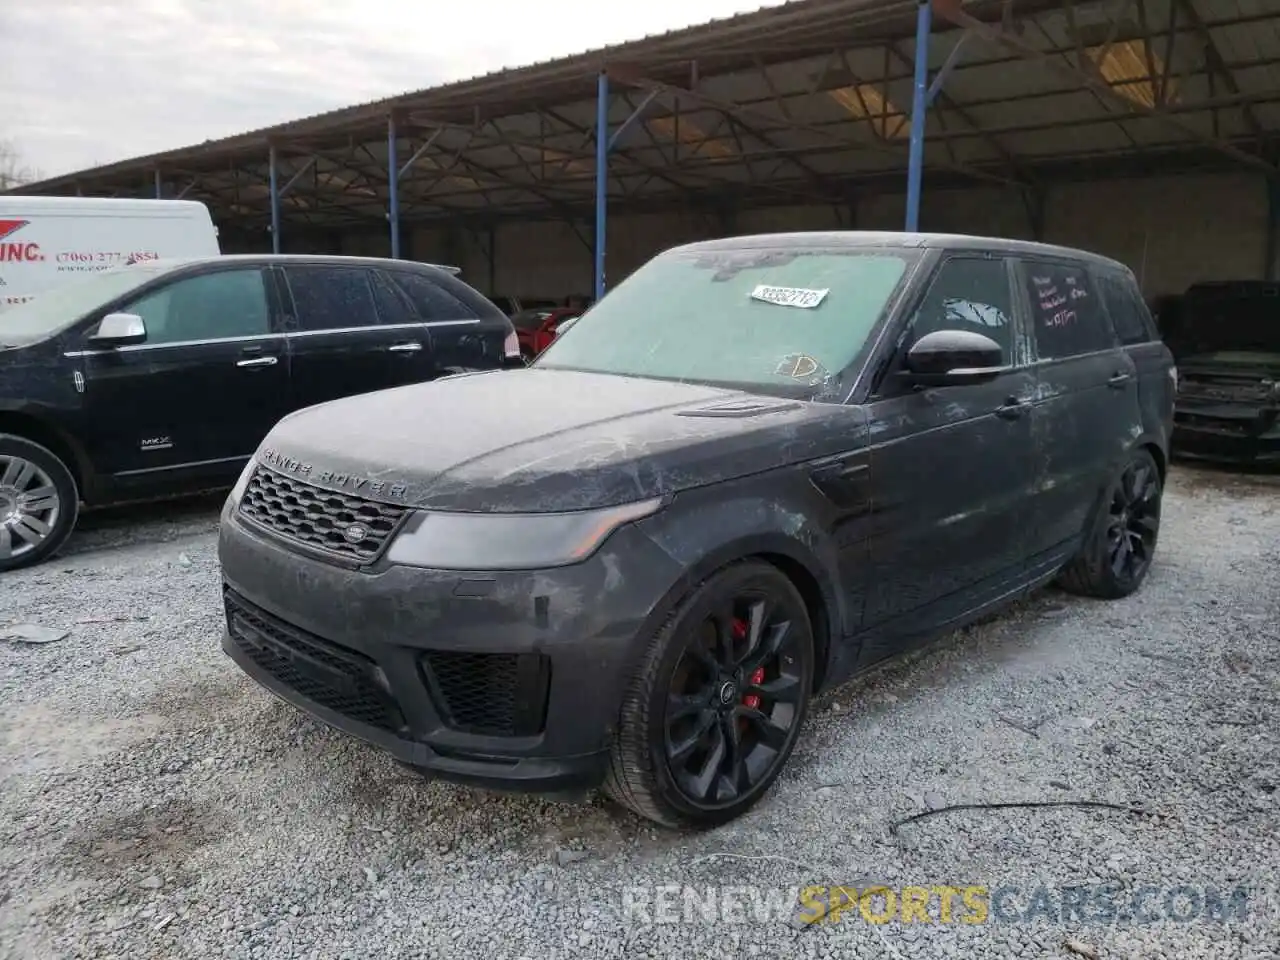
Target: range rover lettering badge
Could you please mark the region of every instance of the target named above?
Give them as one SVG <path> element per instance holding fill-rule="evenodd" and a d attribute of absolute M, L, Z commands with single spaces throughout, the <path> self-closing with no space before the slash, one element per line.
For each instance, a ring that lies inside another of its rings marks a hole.
<path fill-rule="evenodd" d="M 320 485 L 339 488 L 375 498 L 384 497 L 399 500 L 406 499 L 407 487 L 402 483 L 388 483 L 384 481 L 336 471 L 315 469 L 312 464 L 295 459 L 268 447 L 262 451 L 260 457 L 262 462 L 276 470 L 307 478 Z"/>

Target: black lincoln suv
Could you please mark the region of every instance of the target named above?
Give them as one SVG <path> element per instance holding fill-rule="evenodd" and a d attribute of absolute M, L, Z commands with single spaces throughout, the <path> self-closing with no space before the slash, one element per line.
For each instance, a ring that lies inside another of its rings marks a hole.
<path fill-rule="evenodd" d="M 1122 598 L 1143 583 L 1156 547 L 1174 396 L 1173 366 L 1127 267 L 1080 251 L 1000 240 L 904 234 L 815 233 L 734 238 L 679 247 L 657 256 L 590 309 L 526 370 L 470 374 L 331 403 L 285 417 L 259 448 L 225 504 L 220 535 L 228 655 L 265 687 L 319 719 L 380 746 L 426 774 L 502 787 L 563 794 L 599 785 L 631 810 L 664 824 L 704 826 L 731 820 L 760 799 L 789 757 L 814 693 L 1056 578 L 1082 595 Z"/>
<path fill-rule="evenodd" d="M 81 502 L 91 507 L 229 486 L 277 419 L 294 410 L 336 398 L 425 380 L 463 370 L 523 365 L 513 325 L 488 300 L 455 276 L 455 269 L 402 261 L 336 257 L 225 256 L 129 266 L 87 277 L 0 312 L 0 572 L 37 563 L 53 555 L 72 532 Z"/>

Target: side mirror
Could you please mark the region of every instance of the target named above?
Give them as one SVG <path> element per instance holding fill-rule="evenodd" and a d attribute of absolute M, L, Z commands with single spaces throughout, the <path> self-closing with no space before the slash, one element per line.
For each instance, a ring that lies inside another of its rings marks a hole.
<path fill-rule="evenodd" d="M 908 351 L 905 362 L 906 372 L 912 381 L 923 386 L 946 386 L 978 383 L 992 380 L 1009 369 L 1004 361 L 1003 350 L 994 340 L 980 333 L 958 330 L 939 330 L 924 335 Z"/>
<path fill-rule="evenodd" d="M 565 319 L 558 324 L 554 331 L 554 336 L 558 337 L 575 324 L 582 317 L 578 316 L 574 316 Z"/>
<path fill-rule="evenodd" d="M 139 315 L 124 313 L 112 313 L 106 315 L 99 324 L 96 331 L 89 337 L 90 342 L 97 346 L 106 347 L 115 347 L 143 343 L 148 336 L 144 320 Z"/>

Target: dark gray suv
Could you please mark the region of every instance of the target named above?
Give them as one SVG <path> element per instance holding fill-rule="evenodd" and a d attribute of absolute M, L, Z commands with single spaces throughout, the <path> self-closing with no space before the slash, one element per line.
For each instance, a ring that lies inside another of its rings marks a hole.
<path fill-rule="evenodd" d="M 224 508 L 220 544 L 229 655 L 261 684 L 314 716 L 387 749 L 405 763 L 434 776 L 554 793 L 600 785 L 630 809 L 665 824 L 711 825 L 741 815 L 767 791 L 792 751 L 814 692 L 980 616 L 1055 578 L 1083 595 L 1122 598 L 1141 585 L 1156 549 L 1175 390 L 1173 365 L 1126 266 L 1076 250 L 980 238 L 893 234 L 817 233 L 733 238 L 675 248 L 650 261 L 583 315 L 526 370 L 470 374 L 328 404 L 284 418 L 259 449 Z"/>

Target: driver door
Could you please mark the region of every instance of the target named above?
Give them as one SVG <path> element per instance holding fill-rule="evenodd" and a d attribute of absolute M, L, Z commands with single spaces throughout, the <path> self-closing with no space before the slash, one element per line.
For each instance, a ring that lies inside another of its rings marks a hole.
<path fill-rule="evenodd" d="M 142 344 L 86 351 L 84 356 L 85 406 L 93 426 L 91 455 L 98 471 L 121 480 L 157 480 L 175 471 L 214 476 L 235 471 L 289 407 L 288 365 L 268 283 L 269 268 L 235 267 L 175 278 L 116 308 L 115 312 L 137 314 L 146 323 L 147 337 Z"/>
<path fill-rule="evenodd" d="M 860 659 L 866 664 L 901 651 L 919 632 L 961 616 L 1020 577 L 1027 541 L 1035 472 L 1031 409 L 1035 381 L 1027 366 L 1011 284 L 1010 264 L 1000 257 L 973 255 L 948 256 L 940 263 L 902 333 L 893 358 L 870 400 L 872 512 L 864 626 L 872 630 Z M 906 351 L 923 335 L 944 328 L 979 332 L 999 343 L 1010 371 L 984 383 L 918 389 L 902 376 Z"/>

